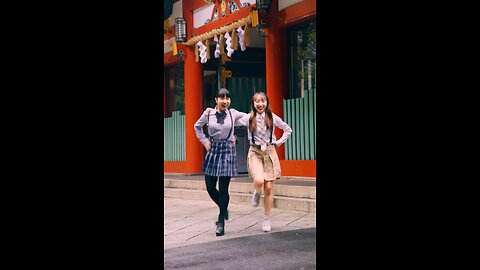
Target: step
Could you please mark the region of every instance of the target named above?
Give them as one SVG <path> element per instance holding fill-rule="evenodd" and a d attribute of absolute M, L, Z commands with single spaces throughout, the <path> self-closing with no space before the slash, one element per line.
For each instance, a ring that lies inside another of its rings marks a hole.
<path fill-rule="evenodd" d="M 316 186 L 299 186 L 278 184 L 274 184 L 273 188 L 275 197 L 276 196 L 298 198 L 312 199 L 316 199 Z M 164 188 L 180 189 L 201 190 L 206 191 L 206 187 L 204 181 L 194 180 L 187 180 L 165 179 L 164 182 Z M 250 195 L 250 197 L 253 192 L 253 183 L 237 182 L 232 181 L 229 186 L 229 193 L 242 193 Z M 218 189 L 218 182 L 217 187 Z"/>
<path fill-rule="evenodd" d="M 296 211 L 309 212 L 316 212 L 316 200 L 307 198 L 299 198 L 282 196 L 275 194 L 273 201 L 273 207 L 279 209 Z M 164 187 L 164 197 L 170 198 L 174 198 L 194 200 L 204 200 L 211 201 L 211 199 L 205 189 L 190 189 L 178 188 Z M 230 199 L 229 203 L 251 206 L 251 198 L 252 196 L 250 192 L 232 192 L 230 189 Z M 260 207 L 263 207 L 263 199 L 260 199 Z M 212 206 L 214 204 L 212 201 Z M 262 198 L 264 197 L 262 194 Z"/>

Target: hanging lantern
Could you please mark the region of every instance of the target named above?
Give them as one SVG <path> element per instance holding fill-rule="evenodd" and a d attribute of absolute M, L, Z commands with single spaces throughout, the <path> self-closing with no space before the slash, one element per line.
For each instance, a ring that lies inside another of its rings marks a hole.
<path fill-rule="evenodd" d="M 252 15 L 252 26 L 256 27 L 260 30 L 261 30 L 270 26 L 270 21 L 269 6 L 271 1 L 269 0 L 256 0 L 256 5 L 252 10 L 251 17 Z"/>
<path fill-rule="evenodd" d="M 180 17 L 176 17 L 178 18 L 175 18 L 175 41 L 178 43 L 185 42 L 186 40 L 186 24 L 184 18 Z"/>

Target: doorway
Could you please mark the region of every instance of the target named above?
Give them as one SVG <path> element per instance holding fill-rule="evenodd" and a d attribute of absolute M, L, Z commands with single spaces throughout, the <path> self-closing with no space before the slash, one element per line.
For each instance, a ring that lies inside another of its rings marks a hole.
<path fill-rule="evenodd" d="M 266 93 L 266 70 L 264 41 L 255 36 L 256 31 L 251 31 L 252 46 L 248 47 L 245 51 L 237 50 L 231 55 L 230 61 L 226 61 L 222 64 L 220 58 L 214 58 L 213 53 L 208 61 L 202 65 L 204 74 L 204 107 L 215 107 L 215 103 L 214 98 L 219 88 L 223 87 L 229 90 L 231 97 L 231 103 L 230 107 L 242 112 L 248 113 L 251 109 L 251 99 L 254 93 L 258 91 L 262 91 Z M 247 174 L 247 157 L 249 144 L 246 127 L 235 127 L 234 134 L 237 138 L 236 145 L 236 151 L 239 174 Z M 224 86 L 221 85 L 220 71 L 222 67 L 231 72 L 231 77 L 226 78 Z M 209 48 L 212 53 L 215 49 L 215 45 Z"/>
<path fill-rule="evenodd" d="M 226 70 L 230 70 L 232 75 L 231 77 L 226 79 L 226 87 L 230 92 L 232 101 L 230 107 L 242 112 L 247 113 L 251 111 L 251 99 L 254 93 L 258 91 L 265 91 L 265 50 L 260 48 L 250 48 L 243 52 L 239 50 L 232 54 L 231 61 L 225 63 Z M 247 168 L 247 159 L 249 144 L 246 127 L 235 127 L 235 135 L 237 138 L 237 142 L 236 147 L 237 153 L 238 169 L 239 173 L 248 173 Z"/>

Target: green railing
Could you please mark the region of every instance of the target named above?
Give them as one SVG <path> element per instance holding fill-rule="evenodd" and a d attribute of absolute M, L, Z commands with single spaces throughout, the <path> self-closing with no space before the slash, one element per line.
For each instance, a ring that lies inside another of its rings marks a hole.
<path fill-rule="evenodd" d="M 172 112 L 172 117 L 164 118 L 164 161 L 185 161 L 185 116 L 180 114 L 180 110 Z"/>
<path fill-rule="evenodd" d="M 316 160 L 316 89 L 305 90 L 304 97 L 293 99 L 283 101 L 284 115 L 285 121 L 292 129 L 292 134 L 285 144 L 286 160 Z"/>

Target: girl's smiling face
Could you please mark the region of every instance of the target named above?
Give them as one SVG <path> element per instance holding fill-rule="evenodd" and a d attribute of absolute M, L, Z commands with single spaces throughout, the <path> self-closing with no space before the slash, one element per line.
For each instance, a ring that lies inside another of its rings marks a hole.
<path fill-rule="evenodd" d="M 219 110 L 223 112 L 224 111 L 228 108 L 231 102 L 230 98 L 226 96 L 222 97 L 218 97 L 214 99 L 216 99 L 217 106 Z"/>
<path fill-rule="evenodd" d="M 264 95 L 257 94 L 254 98 L 253 102 L 254 104 L 254 106 L 257 112 L 258 113 L 260 114 L 264 112 L 266 107 L 268 106 L 266 98 Z"/>

